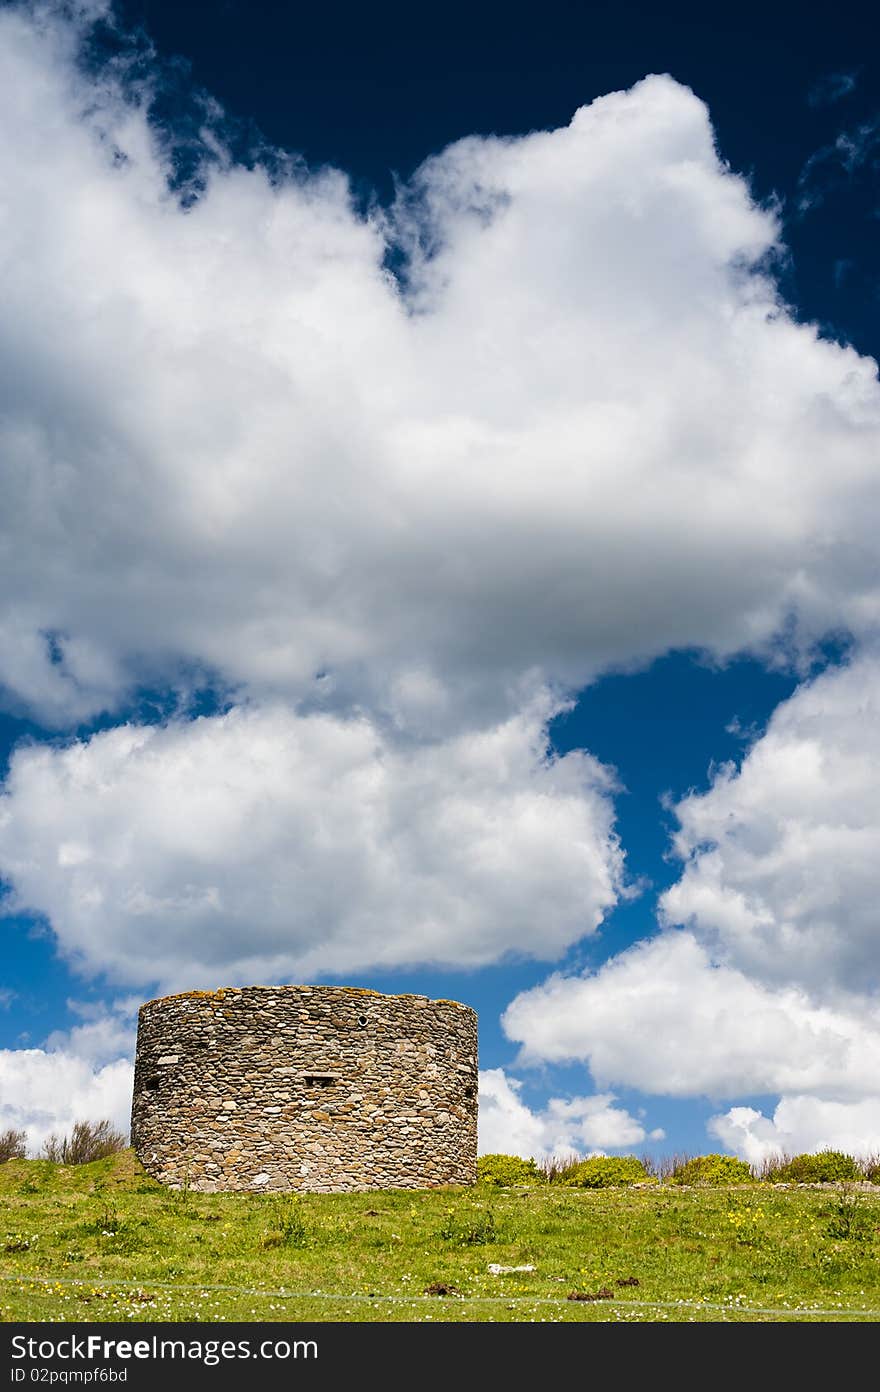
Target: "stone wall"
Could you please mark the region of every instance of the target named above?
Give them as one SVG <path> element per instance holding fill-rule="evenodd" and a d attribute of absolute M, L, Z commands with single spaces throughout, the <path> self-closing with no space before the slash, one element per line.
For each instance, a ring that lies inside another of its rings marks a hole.
<path fill-rule="evenodd" d="M 147 1002 L 140 1009 L 132 1117 L 132 1143 L 146 1170 L 165 1184 L 203 1190 L 280 1190 L 335 1191 L 393 1187 L 425 1188 L 446 1183 L 471 1184 L 476 1179 L 477 1027 L 475 1011 L 458 1003 L 413 995 L 390 996 L 360 989 L 317 986 L 252 987 L 179 994 Z"/>

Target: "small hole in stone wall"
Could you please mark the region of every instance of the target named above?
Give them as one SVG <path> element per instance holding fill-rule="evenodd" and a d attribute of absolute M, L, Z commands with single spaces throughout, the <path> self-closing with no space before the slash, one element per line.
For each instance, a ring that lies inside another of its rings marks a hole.
<path fill-rule="evenodd" d="M 467 1085 L 464 1090 L 464 1095 L 466 1099 L 472 1099 L 475 1094 L 475 1088 L 471 1085 Z"/>
<path fill-rule="evenodd" d="M 358 1026 L 362 1028 L 366 1026 L 368 1022 L 366 1016 L 362 1015 L 358 1017 Z"/>
<path fill-rule="evenodd" d="M 326 1088 L 334 1086 L 337 1081 L 336 1077 L 332 1075 L 311 1074 L 304 1077 L 305 1086 L 309 1088 Z"/>
<path fill-rule="evenodd" d="M 150 1075 L 145 1081 L 145 1086 L 147 1090 L 158 1090 L 160 1083 L 160 1075 Z"/>

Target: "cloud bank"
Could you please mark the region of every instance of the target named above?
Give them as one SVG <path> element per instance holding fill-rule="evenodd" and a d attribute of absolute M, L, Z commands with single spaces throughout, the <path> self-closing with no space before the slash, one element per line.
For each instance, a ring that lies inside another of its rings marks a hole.
<path fill-rule="evenodd" d="M 550 1098 L 545 1108 L 534 1112 L 521 1099 L 522 1082 L 507 1075 L 502 1068 L 481 1071 L 479 1102 L 479 1153 L 517 1154 L 538 1159 L 576 1154 L 605 1154 L 609 1150 L 628 1150 L 646 1140 L 659 1141 L 665 1135 L 659 1127 L 647 1133 L 642 1123 L 624 1108 L 614 1105 L 614 1094 L 604 1093 L 567 1099 Z"/>
<path fill-rule="evenodd" d="M 876 906 L 880 889 L 880 660 L 866 654 L 805 684 L 780 706 L 739 767 L 722 766 L 707 792 L 686 797 L 675 809 L 680 825 L 673 847 L 684 863 L 683 875 L 660 899 L 667 931 L 614 957 L 592 975 L 556 976 L 512 1001 L 503 1020 L 509 1036 L 522 1043 L 523 1061 L 585 1060 L 599 1086 L 625 1085 L 658 1094 L 726 1099 L 752 1095 L 779 1095 L 772 1118 L 750 1107 L 735 1107 L 711 1121 L 712 1133 L 753 1161 L 773 1151 L 839 1145 L 863 1152 L 877 1149 L 880 1108 L 880 1006 Z"/>
<path fill-rule="evenodd" d="M 517 997 L 506 1010 L 504 1024 L 509 1037 L 523 1043 L 523 1062 L 587 1060 L 599 1086 L 624 1085 L 660 1095 L 723 1098 L 741 1095 L 816 1090 L 857 1098 L 875 1087 L 880 1056 L 880 1009 L 869 1001 L 853 1002 L 849 1010 L 822 1007 L 798 990 L 769 990 L 739 972 L 717 965 L 691 935 L 673 932 L 626 950 L 589 976 L 556 976 Z"/>
<path fill-rule="evenodd" d="M 36 1049 L 4 1050 L 0 1051 L 0 1130 L 11 1128 L 25 1131 L 28 1154 L 36 1155 L 50 1134 L 67 1135 L 76 1121 L 109 1119 L 114 1127 L 127 1135 L 129 1128 L 134 1067 L 128 1059 L 120 1059 L 96 1069 L 87 1060 L 74 1053 Z"/>
<path fill-rule="evenodd" d="M 764 1159 L 834 1149 L 856 1156 L 875 1157 L 878 1153 L 878 1138 L 880 1134 L 880 1096 L 869 1096 L 857 1102 L 838 1102 L 797 1095 L 782 1099 L 770 1118 L 750 1107 L 734 1107 L 725 1114 L 711 1119 L 708 1130 L 727 1146 L 758 1167 Z"/>
<path fill-rule="evenodd" d="M 546 741 L 547 702 L 539 701 L 499 726 L 424 746 L 396 747 L 365 717 L 345 721 L 323 712 L 301 717 L 283 707 L 232 710 L 225 715 L 165 726 L 121 726 L 66 747 L 26 746 L 15 752 L 0 806 L 0 860 L 16 889 L 10 908 L 39 912 L 51 921 L 61 949 L 79 968 L 126 982 L 179 990 L 213 981 L 307 979 L 321 973 L 420 963 L 478 966 L 514 953 L 549 960 L 596 927 L 624 890 L 622 853 L 614 834 L 610 773 L 584 752 L 551 757 Z"/>
<path fill-rule="evenodd" d="M 340 171 L 235 165 L 206 129 L 199 197 L 185 206 L 169 189 L 169 144 L 149 121 L 149 83 L 132 84 L 117 65 L 91 77 L 75 65 L 76 34 L 65 23 L 0 12 L 0 123 L 17 133 L 0 157 L 0 365 L 5 504 L 1 526 L 0 678 L 10 696 L 59 727 L 120 703 L 136 683 L 179 685 L 201 672 L 252 696 L 367 704 L 417 732 L 506 714 L 525 671 L 576 686 L 612 664 L 640 663 L 675 646 L 703 646 L 721 654 L 767 644 L 785 623 L 799 643 L 842 623 L 861 631 L 877 622 L 878 588 L 874 542 L 880 405 L 875 364 L 794 321 L 780 303 L 766 258 L 777 247 L 778 223 L 718 157 L 706 106 L 673 79 L 657 75 L 577 110 L 568 127 L 513 139 L 468 137 L 423 164 L 391 209 L 360 212 Z"/>
<path fill-rule="evenodd" d="M 71 1001 L 69 1005 L 84 1021 L 67 1031 L 55 1031 L 40 1048 L 0 1049 L 0 1131 L 11 1128 L 25 1131 L 28 1153 L 36 1155 L 49 1134 L 67 1135 L 76 1121 L 107 1119 L 126 1136 L 129 1130 L 133 1079 L 134 1032 L 132 1023 L 133 1001 L 118 1001 L 111 1008 L 87 1006 Z"/>
<path fill-rule="evenodd" d="M 709 792 L 686 797 L 675 809 L 680 824 L 673 849 L 686 865 L 680 879 L 660 900 L 664 920 L 693 927 L 723 961 L 738 966 L 761 981 L 798 984 L 823 997 L 834 990 L 876 991 L 879 986 L 877 905 L 880 900 L 880 659 L 866 654 L 840 669 L 832 669 L 801 688 L 775 711 L 765 734 L 750 751 L 739 770 L 728 765 L 718 771 Z"/>

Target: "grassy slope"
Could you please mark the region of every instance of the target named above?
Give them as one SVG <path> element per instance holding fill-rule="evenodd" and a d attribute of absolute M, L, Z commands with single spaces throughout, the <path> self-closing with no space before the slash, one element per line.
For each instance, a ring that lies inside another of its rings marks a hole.
<path fill-rule="evenodd" d="M 758 1185 L 732 1190 L 682 1190 L 669 1186 L 638 1190 L 573 1191 L 556 1186 L 524 1190 L 377 1191 L 369 1194 L 284 1196 L 179 1194 L 167 1191 L 146 1176 L 129 1151 L 88 1166 L 64 1167 L 45 1161 L 9 1161 L 0 1168 L 0 1319 L 7 1320 L 471 1320 L 875 1320 L 880 1312 L 880 1194 L 808 1189 L 780 1190 Z M 494 1276 L 487 1269 L 490 1263 L 535 1264 L 536 1272 Z M 592 1292 L 613 1290 L 613 1300 L 569 1302 L 569 1291 Z M 455 1286 L 458 1295 L 425 1295 L 426 1286 Z M 638 1285 L 615 1284 L 633 1276 Z"/>

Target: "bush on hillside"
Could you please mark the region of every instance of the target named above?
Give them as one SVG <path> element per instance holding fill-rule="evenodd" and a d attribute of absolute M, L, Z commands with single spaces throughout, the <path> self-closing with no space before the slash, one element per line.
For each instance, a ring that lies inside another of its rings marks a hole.
<path fill-rule="evenodd" d="M 54 1162 L 69 1165 L 86 1164 L 104 1158 L 125 1148 L 127 1144 L 127 1136 L 114 1128 L 109 1120 L 105 1119 L 97 1122 L 81 1121 L 75 1123 L 69 1135 L 60 1137 L 53 1133 L 44 1142 L 41 1157 Z"/>
<path fill-rule="evenodd" d="M 500 1153 L 491 1153 L 480 1156 L 477 1161 L 477 1176 L 478 1182 L 499 1187 L 534 1184 L 540 1182 L 542 1178 L 534 1159 Z"/>
<path fill-rule="evenodd" d="M 570 1187 L 595 1189 L 654 1182 L 641 1161 L 634 1156 L 611 1157 L 602 1156 L 588 1158 L 573 1164 L 560 1172 L 558 1182 Z"/>
<path fill-rule="evenodd" d="M 717 1186 L 750 1182 L 754 1177 L 748 1163 L 733 1156 L 714 1153 L 691 1158 L 675 1166 L 670 1177 L 670 1182 L 678 1184 L 695 1185 L 699 1184 Z"/>
<path fill-rule="evenodd" d="M 765 1177 L 771 1182 L 806 1183 L 839 1182 L 862 1179 L 864 1176 L 853 1156 L 841 1152 L 828 1149 L 817 1153 L 803 1153 L 769 1166 Z"/>
<path fill-rule="evenodd" d="M 0 1133 L 0 1163 L 13 1159 L 22 1159 L 26 1157 L 26 1134 L 24 1130 L 18 1130 L 14 1128 L 9 1128 Z"/>

